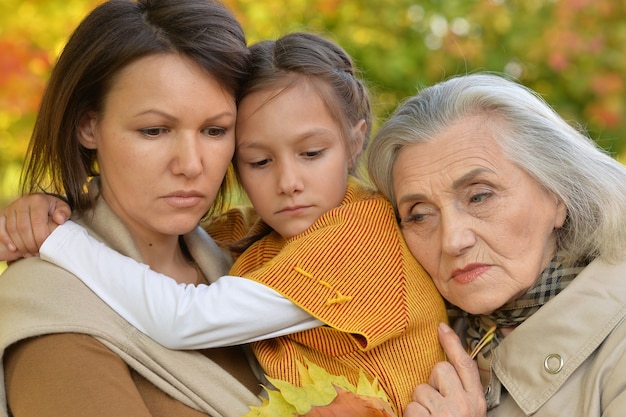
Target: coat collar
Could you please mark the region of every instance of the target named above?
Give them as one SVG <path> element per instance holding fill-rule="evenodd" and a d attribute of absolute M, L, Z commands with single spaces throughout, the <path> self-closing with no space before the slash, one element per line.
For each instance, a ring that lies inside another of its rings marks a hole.
<path fill-rule="evenodd" d="M 559 295 L 550 301 L 516 329 L 494 350 L 493 371 L 522 410 L 529 415 L 534 413 L 550 399 L 580 365 L 593 353 L 620 321 L 626 317 L 626 286 L 623 281 L 626 270 L 626 261 L 616 265 L 608 264 L 600 260 L 595 260 Z"/>

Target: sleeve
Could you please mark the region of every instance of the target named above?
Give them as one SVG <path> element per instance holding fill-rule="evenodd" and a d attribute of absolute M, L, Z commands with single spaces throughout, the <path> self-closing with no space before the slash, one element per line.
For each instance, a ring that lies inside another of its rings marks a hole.
<path fill-rule="evenodd" d="M 7 401 L 13 416 L 25 416 L 52 417 L 58 416 L 71 417 L 91 416 L 96 417 L 110 417 L 125 416 L 152 417 L 138 390 L 124 361 L 91 336 L 80 334 L 65 334 L 61 333 L 31 338 L 19 342 L 8 349 L 4 360 Z"/>
<path fill-rule="evenodd" d="M 232 276 L 224 276 L 211 285 L 196 285 L 178 284 L 175 280 L 151 270 L 148 266 L 120 254 L 89 235 L 86 229 L 73 222 L 69 221 L 55 229 L 39 250 L 41 258 L 65 269 L 77 276 L 113 309 L 138 329 L 166 347 L 173 349 L 200 349 L 240 344 L 272 338 L 321 326 L 319 321 L 270 288 L 251 280 Z"/>

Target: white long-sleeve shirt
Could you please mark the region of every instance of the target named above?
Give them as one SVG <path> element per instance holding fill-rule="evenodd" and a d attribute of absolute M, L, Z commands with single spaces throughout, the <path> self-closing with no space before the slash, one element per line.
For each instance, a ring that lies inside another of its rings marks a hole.
<path fill-rule="evenodd" d="M 135 327 L 166 347 L 174 349 L 199 349 L 235 345 L 273 338 L 317 327 L 324 324 L 275 291 L 254 281 L 234 276 L 223 276 L 210 285 L 179 284 L 175 280 L 152 270 L 146 265 L 120 254 L 88 234 L 86 229 L 71 221 L 67 221 L 64 225 L 57 227 L 40 248 L 40 258 L 62 267 L 75 275 L 90 288 L 113 309 Z"/>

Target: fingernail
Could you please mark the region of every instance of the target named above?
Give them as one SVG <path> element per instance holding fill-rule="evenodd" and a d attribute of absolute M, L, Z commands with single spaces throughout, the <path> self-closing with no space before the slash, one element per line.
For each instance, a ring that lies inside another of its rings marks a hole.
<path fill-rule="evenodd" d="M 440 322 L 438 327 L 439 331 L 444 333 L 451 332 L 452 330 L 446 323 L 442 322 Z"/>

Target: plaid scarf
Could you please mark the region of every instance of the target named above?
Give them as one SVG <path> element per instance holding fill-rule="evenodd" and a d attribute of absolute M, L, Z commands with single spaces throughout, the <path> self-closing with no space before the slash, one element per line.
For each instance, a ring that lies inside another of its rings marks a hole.
<path fill-rule="evenodd" d="M 500 392 L 499 385 L 494 387 L 491 380 L 491 366 L 492 352 L 498 345 L 503 337 L 499 329 L 503 327 L 517 326 L 527 319 L 552 298 L 559 294 L 589 263 L 592 259 L 585 259 L 572 262 L 568 262 L 564 256 L 558 253 L 540 275 L 534 285 L 524 294 L 514 301 L 506 304 L 489 315 L 466 315 L 469 325 L 467 333 L 467 340 L 468 350 L 471 351 L 482 342 L 494 325 L 496 330 L 493 338 L 480 349 L 476 357 L 480 373 L 481 381 L 487 392 L 486 396 L 488 408 L 494 408 L 499 402 Z"/>

